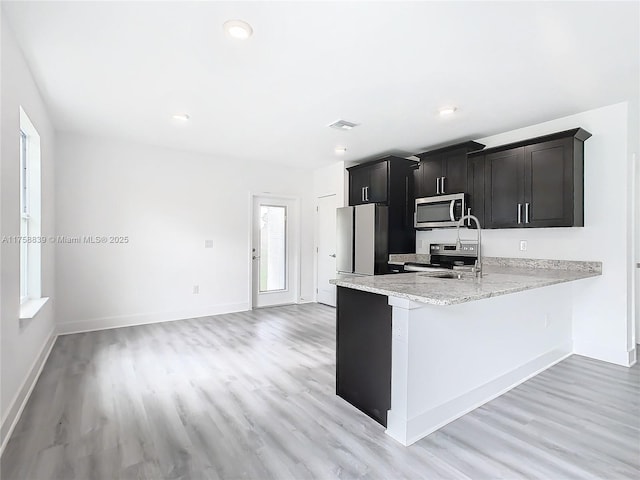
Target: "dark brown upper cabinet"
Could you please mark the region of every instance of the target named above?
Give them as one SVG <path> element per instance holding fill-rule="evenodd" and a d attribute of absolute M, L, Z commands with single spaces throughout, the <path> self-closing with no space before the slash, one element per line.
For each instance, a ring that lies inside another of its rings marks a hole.
<path fill-rule="evenodd" d="M 579 128 L 540 137 L 469 154 L 470 161 L 484 165 L 484 221 L 483 228 L 523 228 L 584 226 L 583 202 L 584 168 L 584 141 L 590 137 L 591 133 Z M 478 187 L 481 182 L 478 178 L 475 183 Z"/>
<path fill-rule="evenodd" d="M 467 190 L 468 175 L 467 152 L 481 150 L 485 145 L 470 141 L 421 153 L 417 155 L 420 159 L 419 166 L 415 173 L 414 179 L 415 183 L 415 198 L 427 197 L 446 194 L 463 193 Z"/>
<path fill-rule="evenodd" d="M 408 253 L 415 252 L 415 235 L 413 214 L 415 205 L 414 186 L 413 178 L 416 167 L 416 162 L 404 158 L 389 156 L 378 160 L 354 166 L 347 169 L 349 173 L 349 206 L 355 206 L 370 203 L 384 204 L 388 206 L 388 228 L 389 232 L 388 245 L 389 253 Z"/>
<path fill-rule="evenodd" d="M 370 203 L 386 203 L 388 198 L 388 193 L 389 167 L 388 162 L 383 161 L 358 165 L 349 169 L 349 205 L 352 206 Z"/>
<path fill-rule="evenodd" d="M 481 227 L 484 227 L 485 223 L 484 213 L 485 211 L 485 188 L 484 165 L 484 157 L 468 158 L 467 169 L 467 188 L 466 192 L 468 201 L 466 214 L 472 214 L 478 218 Z M 469 228 L 476 228 L 475 223 L 468 219 L 465 223 Z"/>

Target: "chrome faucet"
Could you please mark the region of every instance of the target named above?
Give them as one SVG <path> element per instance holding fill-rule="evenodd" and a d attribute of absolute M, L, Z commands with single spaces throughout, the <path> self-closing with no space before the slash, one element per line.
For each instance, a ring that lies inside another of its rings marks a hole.
<path fill-rule="evenodd" d="M 477 257 L 473 271 L 477 277 L 482 277 L 482 264 L 481 241 L 481 227 L 478 219 L 476 216 L 469 214 L 462 216 L 459 220 L 457 226 L 457 233 L 456 248 L 459 249 L 461 248 L 460 232 L 460 228 L 463 224 L 465 219 L 473 220 L 477 227 L 477 246 L 478 244 Z"/>

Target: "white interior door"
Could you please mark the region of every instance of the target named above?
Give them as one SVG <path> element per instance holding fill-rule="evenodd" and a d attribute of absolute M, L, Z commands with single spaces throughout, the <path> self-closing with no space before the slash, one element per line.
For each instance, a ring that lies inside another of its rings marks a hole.
<path fill-rule="evenodd" d="M 329 280 L 336 278 L 336 195 L 331 195 L 318 198 L 317 225 L 318 238 L 317 251 L 317 302 L 336 307 L 336 286 L 329 284 Z"/>
<path fill-rule="evenodd" d="M 297 294 L 295 268 L 295 244 L 294 239 L 296 230 L 294 210 L 295 204 L 294 200 L 284 198 L 254 197 L 253 202 L 252 255 L 252 287 L 253 307 L 259 307 L 295 303 Z"/>

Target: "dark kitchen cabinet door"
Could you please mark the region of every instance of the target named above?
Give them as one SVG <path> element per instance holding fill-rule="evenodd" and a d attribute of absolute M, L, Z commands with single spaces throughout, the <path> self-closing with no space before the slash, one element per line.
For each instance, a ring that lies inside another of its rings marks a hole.
<path fill-rule="evenodd" d="M 368 190 L 366 192 L 366 197 L 367 203 L 386 203 L 388 198 L 388 187 L 389 183 L 388 181 L 389 175 L 388 177 L 389 162 L 380 162 L 373 164 L 367 168 L 369 176 Z"/>
<path fill-rule="evenodd" d="M 468 165 L 467 191 L 469 204 L 465 213 L 470 213 L 477 217 L 480 223 L 481 228 L 485 228 L 485 181 L 484 166 L 485 156 L 469 158 Z M 466 223 L 469 228 L 476 228 L 474 222 L 468 220 Z"/>
<path fill-rule="evenodd" d="M 338 286 L 337 291 L 336 348 L 336 394 L 384 426 L 387 426 L 387 412 L 391 406 L 391 377 L 392 309 L 388 304 L 388 297 Z"/>
<path fill-rule="evenodd" d="M 415 177 L 415 184 L 416 198 L 459 193 L 466 193 L 468 181 L 468 163 L 467 156 L 469 152 L 474 152 L 482 149 L 484 145 L 473 141 L 469 141 L 421 153 L 417 155 L 420 159 L 419 167 Z"/>
<path fill-rule="evenodd" d="M 349 205 L 353 206 L 362 204 L 373 203 L 386 203 L 388 199 L 388 180 L 389 176 L 388 171 L 389 167 L 389 163 L 385 161 L 383 162 L 376 162 L 355 167 L 349 170 Z"/>
<path fill-rule="evenodd" d="M 522 226 L 524 217 L 524 147 L 517 148 L 486 154 L 484 167 L 485 173 L 485 220 L 486 228 L 505 228 Z"/>
<path fill-rule="evenodd" d="M 369 173 L 367 168 L 358 168 L 350 171 L 349 178 L 349 205 L 354 206 L 368 203 L 365 199 L 365 187 L 369 187 Z"/>
<path fill-rule="evenodd" d="M 457 150 L 443 154 L 442 169 L 442 179 L 440 185 L 440 194 L 465 193 L 467 185 L 468 165 L 466 150 Z"/>
<path fill-rule="evenodd" d="M 421 171 L 419 182 L 419 186 L 421 197 L 428 197 L 437 195 L 441 193 L 439 185 L 440 179 L 443 175 L 442 160 L 442 155 L 436 155 L 434 156 L 421 159 L 419 167 Z"/>
<path fill-rule="evenodd" d="M 573 138 L 567 138 L 524 147 L 524 224 L 528 227 L 573 226 L 573 189 L 572 160 Z"/>

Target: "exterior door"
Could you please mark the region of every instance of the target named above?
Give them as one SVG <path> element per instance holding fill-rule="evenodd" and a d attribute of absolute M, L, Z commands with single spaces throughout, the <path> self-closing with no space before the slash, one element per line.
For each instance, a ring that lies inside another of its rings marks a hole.
<path fill-rule="evenodd" d="M 297 293 L 294 285 L 293 264 L 294 257 L 292 249 L 292 226 L 294 201 L 290 199 L 263 197 L 253 197 L 252 262 L 252 287 L 253 307 L 259 307 L 295 303 Z"/>
<path fill-rule="evenodd" d="M 329 284 L 329 280 L 336 278 L 336 195 L 331 195 L 318 198 L 317 221 L 318 242 L 317 247 L 317 302 L 336 307 L 336 286 Z"/>

